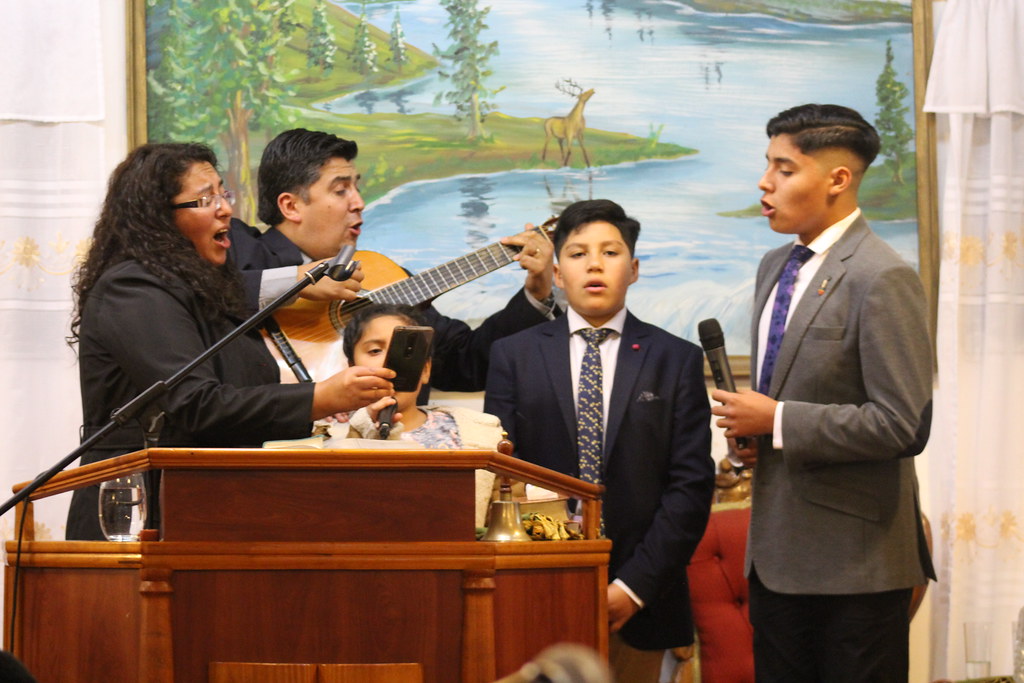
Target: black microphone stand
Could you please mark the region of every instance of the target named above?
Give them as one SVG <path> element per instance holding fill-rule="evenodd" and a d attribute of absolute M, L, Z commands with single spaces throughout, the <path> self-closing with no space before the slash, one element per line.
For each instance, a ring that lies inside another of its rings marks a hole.
<path fill-rule="evenodd" d="M 306 287 L 317 282 L 330 271 L 331 279 L 342 280 L 350 278 L 359 263 L 350 261 L 354 248 L 346 247 L 333 259 L 322 262 L 304 274 L 304 279 L 296 282 L 292 287 L 214 344 L 167 380 L 158 381 L 133 399 L 113 412 L 109 421 L 74 450 L 48 470 L 40 474 L 31 482 L 0 506 L 0 516 L 27 498 L 36 490 L 119 427 L 138 417 L 150 403 L 163 396 L 190 374 L 193 370 L 216 354 L 232 341 L 262 323 L 269 315 L 288 302 Z M 146 426 L 146 447 L 155 445 L 154 426 Z M 159 428 L 159 420 L 146 421 L 155 423 L 155 429 Z"/>

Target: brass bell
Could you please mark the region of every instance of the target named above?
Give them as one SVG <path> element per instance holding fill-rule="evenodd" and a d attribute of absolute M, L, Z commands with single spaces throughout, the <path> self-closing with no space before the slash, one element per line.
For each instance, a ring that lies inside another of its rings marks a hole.
<path fill-rule="evenodd" d="M 507 477 L 501 477 L 499 500 L 491 502 L 488 514 L 488 524 L 486 532 L 481 539 L 485 541 L 505 542 L 514 541 L 528 541 L 532 540 L 525 530 L 522 521 L 519 503 L 512 500 L 511 489 L 511 480 Z"/>

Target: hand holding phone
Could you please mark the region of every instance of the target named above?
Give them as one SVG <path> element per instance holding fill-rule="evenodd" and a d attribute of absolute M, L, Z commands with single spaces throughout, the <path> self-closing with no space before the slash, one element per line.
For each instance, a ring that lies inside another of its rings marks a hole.
<path fill-rule="evenodd" d="M 429 358 L 434 330 L 430 327 L 422 326 L 399 326 L 394 328 L 391 340 L 386 353 L 384 367 L 395 371 L 396 375 L 392 382 L 396 392 L 410 392 L 418 389 L 425 364 Z M 396 403 L 382 409 L 378 417 L 379 431 L 381 438 L 386 439 L 390 433 Z"/>

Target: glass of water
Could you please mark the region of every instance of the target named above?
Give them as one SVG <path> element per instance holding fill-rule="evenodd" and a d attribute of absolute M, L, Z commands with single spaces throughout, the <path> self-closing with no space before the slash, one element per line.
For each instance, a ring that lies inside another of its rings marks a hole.
<path fill-rule="evenodd" d="M 147 512 L 147 503 L 143 475 L 134 473 L 100 483 L 99 493 L 99 519 L 102 532 L 108 541 L 137 541 L 145 523 Z"/>
<path fill-rule="evenodd" d="M 991 650 L 990 631 L 991 626 L 989 622 L 971 622 L 964 623 L 966 666 L 966 679 L 986 678 L 990 676 L 990 654 Z"/>

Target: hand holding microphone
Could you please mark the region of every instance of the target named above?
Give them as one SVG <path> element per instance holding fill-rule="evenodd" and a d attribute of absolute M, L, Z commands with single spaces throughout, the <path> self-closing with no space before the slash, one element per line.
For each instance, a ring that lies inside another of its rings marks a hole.
<path fill-rule="evenodd" d="M 388 439 L 392 428 L 397 402 L 395 402 L 381 409 L 378 415 L 378 431 L 381 439 Z"/>
<path fill-rule="evenodd" d="M 732 393 L 736 393 L 736 387 L 725 348 L 724 335 L 718 320 L 713 318 L 701 321 L 698 325 L 698 334 L 709 364 L 715 384 L 717 388 Z M 742 450 L 748 448 L 748 440 L 744 437 L 735 438 L 737 448 Z"/>

